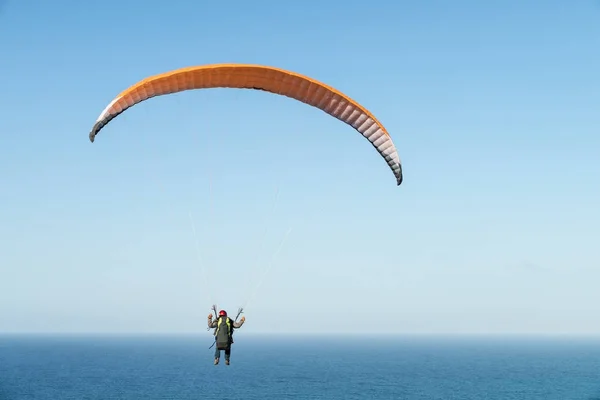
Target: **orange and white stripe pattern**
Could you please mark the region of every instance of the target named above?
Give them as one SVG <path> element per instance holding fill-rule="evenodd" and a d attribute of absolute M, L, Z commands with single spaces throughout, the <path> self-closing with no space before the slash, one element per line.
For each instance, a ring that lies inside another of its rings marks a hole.
<path fill-rule="evenodd" d="M 92 143 L 100 130 L 115 117 L 134 105 L 153 97 L 189 90 L 209 88 L 232 88 L 262 90 L 276 94 L 286 96 L 315 107 L 351 126 L 368 140 L 385 160 L 394 173 L 399 186 L 402 182 L 402 168 L 399 156 L 388 132 L 383 126 L 367 109 L 337 90 L 311 78 L 292 72 L 272 67 L 247 64 L 214 64 L 210 65 L 183 68 L 146 78 L 122 92 L 105 108 L 98 118 L 89 136 Z"/>

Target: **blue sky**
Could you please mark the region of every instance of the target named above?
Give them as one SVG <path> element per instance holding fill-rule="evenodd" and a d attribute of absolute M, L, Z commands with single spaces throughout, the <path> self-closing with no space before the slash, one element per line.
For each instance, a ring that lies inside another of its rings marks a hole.
<path fill-rule="evenodd" d="M 600 3 L 592 1 L 446 2 L 330 1 L 326 3 L 224 2 L 178 1 L 176 8 L 164 2 L 78 1 L 39 2 L 7 0 L 0 9 L 0 106 L 4 112 L 0 122 L 0 330 L 11 332 L 202 332 L 212 302 L 231 311 L 246 303 L 247 332 L 367 332 L 372 326 L 368 318 L 385 315 L 393 332 L 458 333 L 545 332 L 600 333 L 599 253 L 600 225 Z M 186 66 L 223 62 L 267 64 L 303 73 L 338 88 L 370 109 L 390 131 L 403 163 L 405 182 L 398 188 L 391 171 L 366 140 L 349 127 L 315 109 L 289 99 L 257 91 L 217 90 L 195 91 L 152 99 L 131 109 L 109 124 L 92 145 L 86 136 L 102 110 L 117 93 L 146 76 Z"/>

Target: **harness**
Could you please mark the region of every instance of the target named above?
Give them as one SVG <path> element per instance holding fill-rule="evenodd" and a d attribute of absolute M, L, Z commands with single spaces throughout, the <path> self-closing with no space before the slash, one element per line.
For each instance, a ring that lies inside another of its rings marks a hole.
<path fill-rule="evenodd" d="M 224 317 L 226 318 L 219 318 L 217 327 L 214 333 L 215 338 L 220 330 L 223 320 L 224 319 L 225 319 L 228 331 L 228 336 L 230 340 L 231 341 L 232 341 L 232 337 L 231 320 L 229 317 Z"/>
<path fill-rule="evenodd" d="M 234 343 L 232 335 L 233 335 L 233 331 L 231 322 L 233 321 L 228 317 L 219 317 L 217 327 L 214 332 L 214 337 L 215 339 L 213 343 L 209 348 L 209 349 L 216 345 L 220 349 L 226 349 L 224 347 Z M 223 323 L 223 319 L 225 319 L 225 324 L 227 328 L 227 343 L 217 342 L 218 334 L 220 330 Z"/>

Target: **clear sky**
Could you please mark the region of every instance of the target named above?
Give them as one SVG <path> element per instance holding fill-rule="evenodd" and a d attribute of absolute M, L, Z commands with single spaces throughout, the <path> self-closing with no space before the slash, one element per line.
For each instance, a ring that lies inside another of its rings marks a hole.
<path fill-rule="evenodd" d="M 108 0 L 101 2 L 8 0 L 0 8 L 0 331 L 173 332 L 204 333 L 205 319 L 213 302 L 232 312 L 246 303 L 247 332 L 372 332 L 374 316 L 387 317 L 392 332 L 545 332 L 600 333 L 600 58 L 600 3 L 593 1 L 384 1 L 270 2 L 126 1 Z M 116 94 L 144 77 L 185 66 L 224 62 L 258 63 L 285 68 L 314 77 L 345 92 L 371 110 L 391 133 L 403 163 L 405 182 L 399 187 L 383 159 L 358 132 L 320 111 L 293 100 L 266 93 L 228 89 L 196 91 L 156 98 L 135 106 L 109 124 L 91 145 L 87 135 L 101 111 Z"/>

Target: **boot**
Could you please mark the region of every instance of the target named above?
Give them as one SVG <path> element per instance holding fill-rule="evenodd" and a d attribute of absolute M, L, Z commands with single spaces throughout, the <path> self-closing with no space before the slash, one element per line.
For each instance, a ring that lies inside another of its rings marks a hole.
<path fill-rule="evenodd" d="M 219 358 L 215 358 L 214 361 L 214 365 L 218 365 L 219 361 Z"/>
<path fill-rule="evenodd" d="M 226 359 L 225 362 L 226 365 L 230 365 L 230 360 L 228 359 Z"/>

